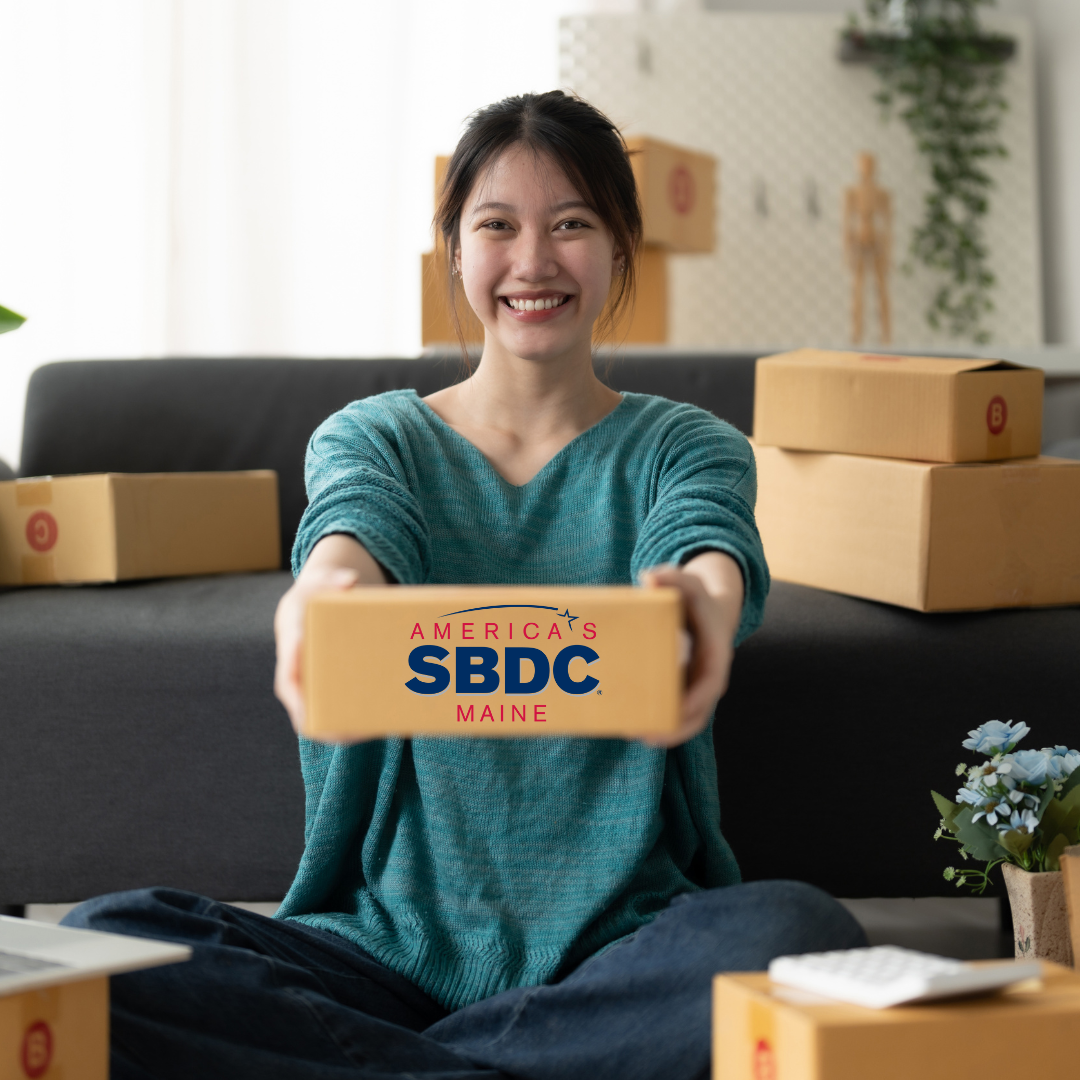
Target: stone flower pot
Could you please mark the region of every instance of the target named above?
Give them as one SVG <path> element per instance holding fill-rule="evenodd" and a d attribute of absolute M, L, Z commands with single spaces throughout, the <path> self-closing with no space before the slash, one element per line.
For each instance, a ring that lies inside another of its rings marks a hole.
<path fill-rule="evenodd" d="M 1016 958 L 1044 959 L 1071 966 L 1073 958 L 1065 896 L 1061 872 L 1028 872 L 1010 863 L 1004 863 L 1001 868 L 1011 904 Z"/>

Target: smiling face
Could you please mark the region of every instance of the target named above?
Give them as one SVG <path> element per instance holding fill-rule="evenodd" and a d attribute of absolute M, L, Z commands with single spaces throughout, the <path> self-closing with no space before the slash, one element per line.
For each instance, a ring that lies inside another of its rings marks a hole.
<path fill-rule="evenodd" d="M 607 227 L 552 160 L 519 145 L 504 152 L 478 180 L 462 208 L 457 260 L 467 298 L 486 330 L 485 351 L 494 346 L 523 359 L 540 360 L 555 358 L 571 352 L 591 352 L 592 327 L 607 302 L 613 276 L 624 262 Z"/>

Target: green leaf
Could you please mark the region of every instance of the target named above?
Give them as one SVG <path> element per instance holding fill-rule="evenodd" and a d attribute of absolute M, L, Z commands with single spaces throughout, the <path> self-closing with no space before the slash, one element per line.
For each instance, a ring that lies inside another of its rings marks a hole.
<path fill-rule="evenodd" d="M 955 816 L 956 834 L 962 845 L 962 850 L 978 861 L 989 862 L 1002 858 L 1002 847 L 998 831 L 987 823 L 984 817 L 978 822 L 971 822 L 974 812 L 971 807 L 967 806 L 961 808 Z"/>
<path fill-rule="evenodd" d="M 1066 813 L 1071 813 L 1075 810 L 1080 810 L 1080 786 L 1074 787 L 1070 790 L 1064 789 L 1054 801 L 1060 804 L 1060 805 Z"/>
<path fill-rule="evenodd" d="M 1034 812 L 1041 822 L 1047 808 L 1054 799 L 1056 794 L 1053 782 L 1048 782 L 1040 798 L 1039 804 Z"/>
<path fill-rule="evenodd" d="M 15 312 L 0 306 L 0 334 L 15 330 L 25 322 L 25 318 Z"/>
<path fill-rule="evenodd" d="M 1078 768 L 1067 778 L 1060 793 L 1059 797 L 1063 798 L 1071 792 L 1080 788 L 1080 768 Z"/>
<path fill-rule="evenodd" d="M 1060 870 L 1060 856 L 1065 847 L 1069 846 L 1070 840 L 1065 834 L 1059 833 L 1047 847 L 1043 858 L 1043 870 L 1048 871 L 1055 871 Z"/>
<path fill-rule="evenodd" d="M 960 808 L 959 805 L 945 798 L 935 791 L 931 791 L 931 795 L 935 805 L 946 825 L 952 832 L 956 833 L 956 828 L 954 824 L 954 819 Z"/>
<path fill-rule="evenodd" d="M 1011 830 L 999 836 L 999 843 L 1004 849 L 1020 860 L 1032 845 L 1036 836 L 1032 833 L 1022 833 L 1018 830 Z"/>
<path fill-rule="evenodd" d="M 1045 840 L 1063 833 L 1071 844 L 1080 840 L 1080 788 L 1075 788 L 1065 798 L 1054 798 L 1047 805 L 1040 822 L 1040 829 Z"/>

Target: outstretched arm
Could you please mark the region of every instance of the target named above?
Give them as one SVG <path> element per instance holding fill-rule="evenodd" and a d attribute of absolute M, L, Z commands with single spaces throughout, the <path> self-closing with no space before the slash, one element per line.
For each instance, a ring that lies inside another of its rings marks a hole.
<path fill-rule="evenodd" d="M 360 543 L 350 536 L 335 534 L 324 537 L 313 548 L 296 580 L 279 602 L 275 616 L 276 662 L 274 686 L 275 694 L 285 707 L 295 730 L 300 734 L 304 720 L 304 702 L 302 680 L 302 650 L 307 602 L 314 594 L 336 589 L 342 590 L 358 586 L 382 586 L 389 582 L 380 566 Z"/>
<path fill-rule="evenodd" d="M 657 745 L 670 747 L 680 745 L 704 730 L 719 698 L 726 692 L 734 653 L 734 641 L 740 622 L 745 591 L 742 572 L 735 559 L 719 551 L 706 551 L 693 557 L 681 568 L 672 566 L 658 567 L 642 572 L 641 579 L 645 587 L 671 586 L 679 589 L 682 595 L 685 620 L 690 642 L 680 728 L 669 737 L 650 741 Z"/>

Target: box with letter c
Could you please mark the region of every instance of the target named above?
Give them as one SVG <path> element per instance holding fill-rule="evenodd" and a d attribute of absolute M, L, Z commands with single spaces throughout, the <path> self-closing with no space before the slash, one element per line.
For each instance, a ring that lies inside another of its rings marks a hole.
<path fill-rule="evenodd" d="M 280 542 L 277 474 L 269 469 L 233 472 L 120 474 L 110 473 L 30 478 L 0 482 L 0 585 L 99 582 L 278 569 L 280 562 Z"/>

